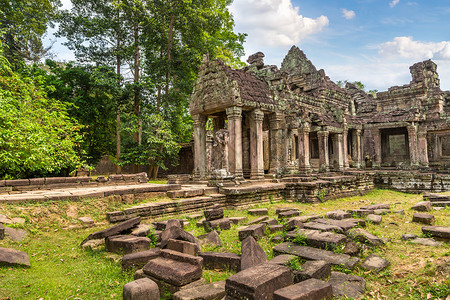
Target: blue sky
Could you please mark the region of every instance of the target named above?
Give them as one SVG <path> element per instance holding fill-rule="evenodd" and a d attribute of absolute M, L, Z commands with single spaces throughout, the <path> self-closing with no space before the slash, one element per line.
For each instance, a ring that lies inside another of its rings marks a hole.
<path fill-rule="evenodd" d="M 249 34 L 245 44 L 246 56 L 258 51 L 265 53 L 265 63 L 279 65 L 291 46 L 298 45 L 318 69 L 323 68 L 328 76 L 335 81 L 341 80 L 362 81 L 368 89 L 387 90 L 390 86 L 408 84 L 411 79 L 408 67 L 417 62 L 430 59 L 437 63 L 442 90 L 450 90 L 450 1 L 444 0 L 409 1 L 405 0 L 359 0 L 353 1 L 319 0 L 234 0 L 231 10 L 235 18 L 236 30 Z M 62 41 L 57 41 L 53 50 L 58 58 L 68 60 L 73 59 L 73 55 L 58 44 Z M 63 0 L 64 8 L 70 8 L 70 0 Z"/>

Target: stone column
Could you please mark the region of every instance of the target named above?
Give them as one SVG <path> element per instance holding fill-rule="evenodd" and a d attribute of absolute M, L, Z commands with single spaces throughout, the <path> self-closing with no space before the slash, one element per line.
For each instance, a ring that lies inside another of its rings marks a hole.
<path fill-rule="evenodd" d="M 310 123 L 306 122 L 301 125 L 303 126 L 297 131 L 299 132 L 298 139 L 298 144 L 297 149 L 298 147 L 299 160 L 298 164 L 299 168 L 299 173 L 302 174 L 306 175 L 311 173 L 309 143 Z"/>
<path fill-rule="evenodd" d="M 193 120 L 194 142 L 194 178 L 197 180 L 201 180 L 206 178 L 206 163 L 207 159 L 206 154 L 206 127 L 205 129 L 206 121 L 206 117 L 202 115 L 192 115 Z"/>
<path fill-rule="evenodd" d="M 420 166 L 423 167 L 428 167 L 429 165 L 428 153 L 427 146 L 427 132 L 425 131 L 419 131 L 417 135 L 418 137 L 418 161 Z"/>
<path fill-rule="evenodd" d="M 281 125 L 282 117 L 282 113 L 274 112 L 270 117 L 270 139 L 269 144 L 270 142 L 270 163 L 269 174 L 276 175 L 282 168 L 283 155 L 282 151 L 283 147 L 282 130 Z"/>
<path fill-rule="evenodd" d="M 381 148 L 381 134 L 379 129 L 373 129 L 372 132 L 373 139 L 374 145 L 374 149 L 373 167 L 380 167 L 381 165 L 382 160 L 381 153 L 382 153 Z"/>
<path fill-rule="evenodd" d="M 362 156 L 361 143 L 361 139 L 362 131 L 359 129 L 355 129 L 357 130 L 352 131 L 352 151 L 353 149 L 352 157 L 355 163 L 356 168 L 361 168 L 362 164 Z"/>
<path fill-rule="evenodd" d="M 344 170 L 349 168 L 348 150 L 348 130 L 346 126 L 344 127 L 343 136 L 343 162 Z"/>
<path fill-rule="evenodd" d="M 343 171 L 344 169 L 344 154 L 345 154 L 344 150 L 343 139 L 344 141 L 343 134 L 338 133 L 340 134 L 336 134 L 336 141 L 335 145 L 336 150 L 336 154 L 338 165 L 338 169 L 339 171 Z"/>
<path fill-rule="evenodd" d="M 264 178 L 264 166 L 263 143 L 263 134 L 262 125 L 264 117 L 264 113 L 259 109 L 254 109 L 250 114 L 250 158 L 251 174 L 250 172 L 251 179 L 260 179 Z"/>
<path fill-rule="evenodd" d="M 243 178 L 242 167 L 242 108 L 234 106 L 226 109 L 226 112 L 228 120 L 228 130 L 230 135 L 229 152 L 229 162 L 230 166 L 229 169 L 231 174 L 235 175 L 236 178 Z"/>
<path fill-rule="evenodd" d="M 413 123 L 411 126 L 407 126 L 408 136 L 409 145 L 409 149 L 411 165 L 413 167 L 417 167 L 418 165 L 418 161 L 417 156 L 418 158 L 417 151 L 417 134 L 416 127 Z"/>
<path fill-rule="evenodd" d="M 327 131 L 320 131 L 316 134 L 318 134 L 319 146 L 319 171 L 322 172 L 328 172 L 329 170 L 329 159 L 328 140 L 329 132 Z"/>

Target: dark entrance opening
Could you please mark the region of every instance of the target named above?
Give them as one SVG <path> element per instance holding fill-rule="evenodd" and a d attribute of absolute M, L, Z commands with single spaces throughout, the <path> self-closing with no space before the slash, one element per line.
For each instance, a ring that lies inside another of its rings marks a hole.
<path fill-rule="evenodd" d="M 383 129 L 379 132 L 381 132 L 382 164 L 385 166 L 399 166 L 406 163 L 410 161 L 408 134 L 406 127 L 400 127 L 402 128 Z"/>

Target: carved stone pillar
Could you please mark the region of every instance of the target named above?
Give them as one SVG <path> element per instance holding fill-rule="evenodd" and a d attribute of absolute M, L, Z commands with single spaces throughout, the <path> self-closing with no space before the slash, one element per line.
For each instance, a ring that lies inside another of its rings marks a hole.
<path fill-rule="evenodd" d="M 231 174 L 235 175 L 236 178 L 243 178 L 242 167 L 242 107 L 235 107 L 226 108 L 226 112 L 228 120 L 228 130 L 230 135 L 229 152 L 229 161 L 230 167 L 229 169 Z"/>
<path fill-rule="evenodd" d="M 299 158 L 298 159 L 299 173 L 302 174 L 306 175 L 311 173 L 309 143 L 310 124 L 306 122 L 302 124 L 302 127 L 297 131 L 299 132 L 298 137 L 298 154 Z"/>
<path fill-rule="evenodd" d="M 416 167 L 418 166 L 417 139 L 417 132 L 416 127 L 413 123 L 411 126 L 407 126 L 408 135 L 409 147 L 411 166 Z"/>
<path fill-rule="evenodd" d="M 320 131 L 316 134 L 318 134 L 319 146 L 319 171 L 322 172 L 328 172 L 329 170 L 329 159 L 328 140 L 329 132 L 327 131 Z"/>
<path fill-rule="evenodd" d="M 382 160 L 381 153 L 382 153 L 381 148 L 381 134 L 379 129 L 376 129 L 372 130 L 373 141 L 374 143 L 374 150 L 373 167 L 380 167 L 381 165 Z"/>
<path fill-rule="evenodd" d="M 343 160 L 344 170 L 349 168 L 348 150 L 348 130 L 346 126 L 344 127 L 343 136 Z"/>
<path fill-rule="evenodd" d="M 360 129 L 358 129 L 352 131 L 352 158 L 355 163 L 355 167 L 357 168 L 361 168 L 362 164 L 362 160 L 361 141 L 361 134 L 362 134 Z"/>
<path fill-rule="evenodd" d="M 201 180 L 206 178 L 206 164 L 207 160 L 206 153 L 206 130 L 205 126 L 206 122 L 206 117 L 202 115 L 192 115 L 193 120 L 194 142 L 194 176 L 196 180 Z"/>
<path fill-rule="evenodd" d="M 282 139 L 283 134 L 281 126 L 282 114 L 275 112 L 270 117 L 270 163 L 269 174 L 277 174 L 282 168 L 283 157 L 284 157 L 282 149 L 283 149 L 283 137 Z"/>
<path fill-rule="evenodd" d="M 336 152 L 336 156 L 338 164 L 338 166 L 337 166 L 339 171 L 343 171 L 344 169 L 344 153 L 345 155 L 343 141 L 344 139 L 343 134 L 336 134 L 335 140 L 336 140 L 335 144 Z"/>
<path fill-rule="evenodd" d="M 264 178 L 264 166 L 263 143 L 263 134 L 262 125 L 264 117 L 264 113 L 258 109 L 254 109 L 250 114 L 250 161 L 251 171 L 250 175 L 251 179 L 260 179 Z"/>
<path fill-rule="evenodd" d="M 423 167 L 428 167 L 429 165 L 428 153 L 427 148 L 427 132 L 425 131 L 419 131 L 417 137 L 418 135 L 418 161 L 420 166 Z"/>

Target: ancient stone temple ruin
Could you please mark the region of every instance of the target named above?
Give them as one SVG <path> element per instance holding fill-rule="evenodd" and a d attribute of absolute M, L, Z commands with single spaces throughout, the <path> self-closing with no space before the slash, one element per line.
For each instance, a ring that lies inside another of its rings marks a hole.
<path fill-rule="evenodd" d="M 293 46 L 283 61 L 280 68 L 263 63 L 264 54 L 259 52 L 249 57 L 247 67 L 236 71 L 217 60 L 204 60 L 197 79 L 190 106 L 190 112 L 194 121 L 194 175 L 197 180 L 209 179 L 215 176 L 232 176 L 238 179 L 260 179 L 266 176 L 278 176 L 307 175 L 312 173 L 365 168 L 424 169 L 448 170 L 450 159 L 450 140 L 449 109 L 450 92 L 441 91 L 436 64 L 430 60 L 417 63 L 410 67 L 412 78 L 410 84 L 392 87 L 375 95 L 369 94 L 348 83 L 344 89 L 330 80 L 323 70 L 317 70 L 298 47 Z"/>

